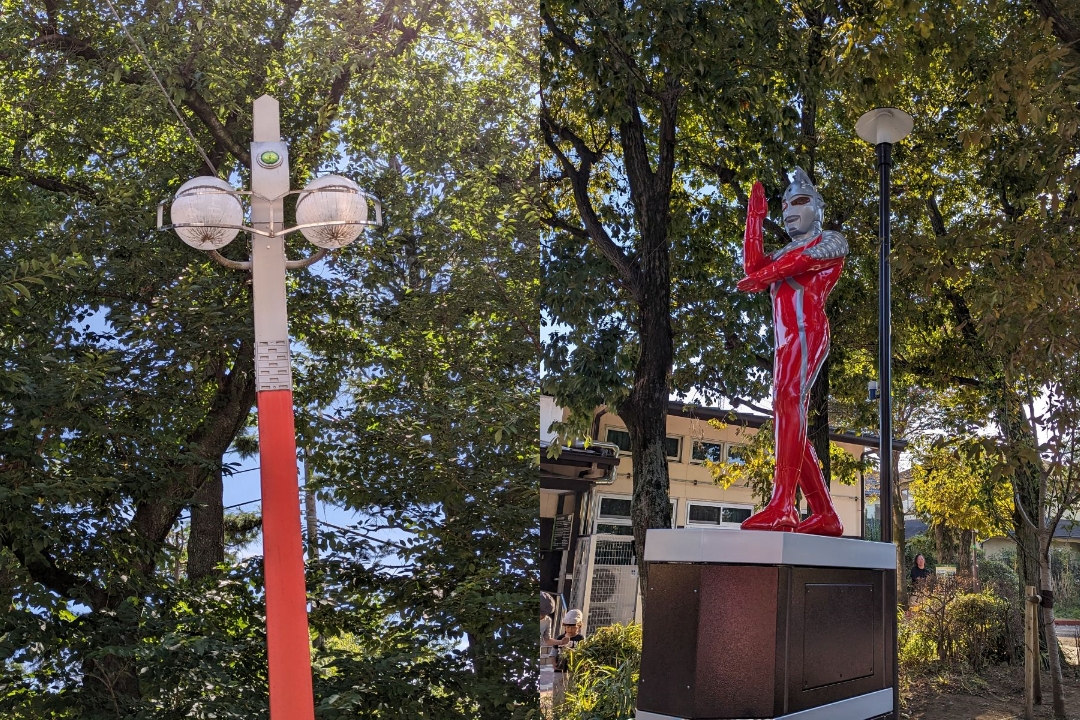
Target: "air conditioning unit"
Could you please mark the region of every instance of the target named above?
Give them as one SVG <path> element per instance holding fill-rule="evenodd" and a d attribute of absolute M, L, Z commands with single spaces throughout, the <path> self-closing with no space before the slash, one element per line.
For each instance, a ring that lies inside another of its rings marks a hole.
<path fill-rule="evenodd" d="M 624 624 L 634 621 L 638 588 L 637 568 L 633 565 L 620 565 L 618 566 L 594 566 L 589 599 L 587 627 L 589 631 L 612 624 Z"/>

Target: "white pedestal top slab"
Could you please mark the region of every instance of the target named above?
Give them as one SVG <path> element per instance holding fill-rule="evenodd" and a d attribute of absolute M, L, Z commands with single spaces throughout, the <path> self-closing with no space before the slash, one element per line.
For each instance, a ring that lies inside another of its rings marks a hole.
<path fill-rule="evenodd" d="M 645 561 L 650 562 L 671 562 L 776 565 L 878 569 L 892 570 L 896 568 L 896 550 L 894 544 L 868 541 L 855 538 L 835 538 L 793 533 L 711 528 L 649 529 L 646 540 Z"/>

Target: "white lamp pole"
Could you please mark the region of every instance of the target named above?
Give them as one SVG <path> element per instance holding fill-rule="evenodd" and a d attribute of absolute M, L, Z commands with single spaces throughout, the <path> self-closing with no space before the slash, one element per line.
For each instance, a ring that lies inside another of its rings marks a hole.
<path fill-rule="evenodd" d="M 333 175 L 315 179 L 298 195 L 296 227 L 284 228 L 283 198 L 290 193 L 288 151 L 280 136 L 279 102 L 266 94 L 254 102 L 250 205 L 250 226 L 243 226 L 242 193 L 216 177 L 200 177 L 183 184 L 171 206 L 171 226 L 162 226 L 163 203 L 158 210 L 158 227 L 175 229 L 185 242 L 208 253 L 227 267 L 252 272 L 256 356 L 255 360 L 260 454 L 271 720 L 315 720 L 305 585 L 286 298 L 286 270 L 306 266 L 325 256 L 327 250 L 344 246 L 356 239 L 364 226 L 381 224 L 381 207 L 378 200 L 361 192 L 350 179 Z M 225 260 L 215 251 L 232 240 L 243 229 L 253 234 L 250 263 Z M 287 261 L 284 246 L 285 235 L 298 230 L 321 249 L 304 261 Z M 376 218 L 372 223 L 367 219 L 367 198 L 374 201 Z"/>

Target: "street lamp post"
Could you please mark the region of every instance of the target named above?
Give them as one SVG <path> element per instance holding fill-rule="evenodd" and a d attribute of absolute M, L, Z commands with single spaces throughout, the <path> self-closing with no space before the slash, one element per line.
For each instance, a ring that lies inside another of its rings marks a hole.
<path fill-rule="evenodd" d="M 381 225 L 381 207 L 377 199 L 362 192 L 350 179 L 334 175 L 314 179 L 300 192 L 291 191 L 287 146 L 280 136 L 279 103 L 266 94 L 254 101 L 251 176 L 251 190 L 243 193 L 216 177 L 196 177 L 180 187 L 170 209 L 171 225 L 162 225 L 164 202 L 158 208 L 158 229 L 174 229 L 187 244 L 205 251 L 224 266 L 252 273 L 255 338 L 255 359 L 262 500 L 270 707 L 270 720 L 315 720 L 305 586 L 286 298 L 286 270 L 305 267 L 325 256 L 328 250 L 345 246 L 357 238 L 364 226 Z M 298 230 L 320 249 L 305 260 L 287 261 L 284 247 L 285 235 Z M 225 260 L 217 251 L 243 230 L 252 234 L 250 262 Z M 284 228 L 284 196 L 297 193 L 296 226 Z M 250 196 L 250 226 L 244 226 L 243 196 Z M 375 221 L 368 220 L 368 199 L 374 204 Z"/>
<path fill-rule="evenodd" d="M 892 145 L 907 136 L 913 128 L 913 117 L 895 108 L 878 108 L 865 113 L 857 122 L 856 131 L 860 138 L 876 147 L 880 187 L 879 204 L 879 234 L 880 246 L 879 269 L 879 391 L 880 395 L 879 480 L 881 541 L 891 543 L 893 539 L 892 526 L 893 502 L 891 387 L 891 295 L 890 177 Z M 894 718 L 899 719 L 897 643 L 895 615 L 892 611 L 892 633 Z M 892 593 L 895 602 L 895 584 Z"/>
<path fill-rule="evenodd" d="M 891 280 L 890 189 L 891 153 L 892 145 L 907 136 L 913 127 L 913 120 L 910 115 L 894 108 L 878 108 L 865 113 L 857 122 L 856 131 L 860 138 L 876 147 L 880 187 L 879 204 L 879 232 L 880 246 L 879 269 L 879 339 L 880 445 L 880 478 L 881 542 L 892 542 L 891 516 L 892 512 L 892 481 L 891 352 Z"/>

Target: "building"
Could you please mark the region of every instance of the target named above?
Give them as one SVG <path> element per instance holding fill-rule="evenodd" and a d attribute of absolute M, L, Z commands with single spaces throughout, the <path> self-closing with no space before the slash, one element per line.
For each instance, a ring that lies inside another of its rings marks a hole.
<path fill-rule="evenodd" d="M 556 458 L 549 457 L 549 449 L 557 437 L 549 430 L 551 423 L 561 419 L 564 412 L 555 405 L 553 398 L 542 396 L 541 401 L 540 479 L 540 540 L 538 560 L 540 590 L 552 593 L 562 600 L 557 612 L 560 616 L 566 605 L 566 599 L 574 594 L 574 582 L 579 537 L 591 533 L 591 524 L 585 512 L 590 506 L 596 487 L 612 484 L 621 461 L 617 447 L 604 444 L 563 448 Z"/>
<path fill-rule="evenodd" d="M 564 449 L 565 462 L 590 462 L 597 468 L 590 471 L 580 464 L 574 484 L 559 477 L 557 467 L 541 455 L 541 589 L 553 587 L 551 571 L 543 568 L 559 563 L 563 599 L 585 613 L 586 629 L 631 621 L 640 617 L 636 563 L 633 548 L 630 512 L 633 471 L 628 432 L 622 420 L 615 414 L 600 409 L 594 419 L 592 435 L 602 446 Z M 734 486 L 725 489 L 715 484 L 703 460 L 738 462 L 741 449 L 769 417 L 691 406 L 671 401 L 668 416 L 668 450 L 673 526 L 735 528 L 754 511 L 754 500 L 750 487 Z M 831 494 L 848 536 L 862 536 L 865 516 L 876 514 L 876 503 L 867 507 L 862 487 L 833 484 Z M 553 527 L 561 516 L 563 523 L 572 522 L 572 534 L 566 550 L 557 559 L 544 550 L 545 527 Z M 856 458 L 877 450 L 877 437 L 835 433 L 829 437 Z M 543 432 L 562 415 L 552 398 L 543 398 L 541 410 L 542 448 L 546 447 Z M 714 418 L 727 424 L 722 430 L 708 423 Z M 607 457 L 618 464 L 604 465 Z"/>

